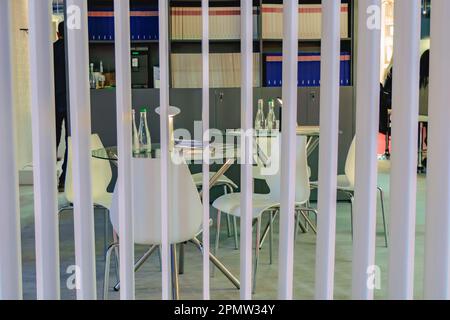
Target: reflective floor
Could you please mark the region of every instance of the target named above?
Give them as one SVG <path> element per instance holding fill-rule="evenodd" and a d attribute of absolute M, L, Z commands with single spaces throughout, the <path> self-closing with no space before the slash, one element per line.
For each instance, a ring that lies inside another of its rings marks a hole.
<path fill-rule="evenodd" d="M 350 223 L 349 204 L 344 202 L 338 203 L 336 249 L 335 299 L 349 299 L 351 291 L 351 271 L 352 243 L 350 231 Z M 25 186 L 20 188 L 22 234 L 23 276 L 24 299 L 36 299 L 35 272 L 34 226 L 33 211 L 33 192 L 32 187 Z M 313 233 L 299 233 L 296 243 L 295 252 L 294 286 L 296 299 L 313 299 L 314 293 L 315 238 Z M 66 283 L 70 275 L 66 272 L 68 267 L 74 264 L 73 225 L 73 214 L 69 211 L 60 216 L 60 229 L 61 295 L 62 299 L 75 299 L 75 292 L 67 287 Z M 255 299 L 275 299 L 277 295 L 277 262 L 278 226 L 276 222 L 275 232 L 274 263 L 269 265 L 269 247 L 267 241 L 261 252 Z M 185 272 L 180 277 L 180 299 L 202 299 L 201 267 L 201 256 L 198 250 L 191 245 L 187 245 L 185 253 Z M 161 299 L 161 276 L 158 255 L 154 254 L 136 275 L 136 299 Z M 425 175 L 420 175 L 418 181 L 416 251 L 415 298 L 422 298 L 425 187 Z M 384 246 L 380 209 L 378 212 L 376 262 L 381 269 L 381 289 L 376 291 L 376 298 L 382 299 L 386 297 L 387 283 L 387 268 L 388 250 Z M 235 250 L 233 238 L 227 236 L 225 223 L 223 223 L 219 257 L 234 274 L 239 275 L 239 251 Z M 103 212 L 98 211 L 95 215 L 97 247 L 97 279 L 98 297 L 102 297 L 104 259 L 104 241 Z M 239 299 L 239 293 L 233 286 L 219 271 L 211 280 L 211 299 Z M 388 221 L 389 219 L 389 162 L 381 161 L 379 165 L 379 184 L 386 192 L 385 196 Z M 111 271 L 109 299 L 118 299 L 120 294 L 111 290 L 115 280 L 114 264 Z M 136 246 L 136 259 L 148 248 Z M 214 225 L 211 231 L 211 243 L 213 244 L 215 232 Z M 60 195 L 60 205 L 64 205 L 64 197 Z M 213 211 L 211 216 L 216 217 Z"/>

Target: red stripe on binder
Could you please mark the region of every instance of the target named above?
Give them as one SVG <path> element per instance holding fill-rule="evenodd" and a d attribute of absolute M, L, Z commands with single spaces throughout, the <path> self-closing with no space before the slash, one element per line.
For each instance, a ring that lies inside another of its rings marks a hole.
<path fill-rule="evenodd" d="M 211 16 L 225 16 L 240 15 L 240 9 L 226 9 L 228 10 L 221 9 L 219 10 L 215 9 L 210 9 L 209 14 Z M 173 8 L 171 14 L 173 16 L 199 16 L 202 14 L 201 9 L 195 10 L 197 9 L 183 10 L 178 10 L 178 8 Z M 257 14 L 257 10 L 252 11 L 255 15 Z"/>
<path fill-rule="evenodd" d="M 114 12 L 110 11 L 90 11 L 92 12 L 88 12 L 88 16 L 91 17 L 114 17 Z"/>
<path fill-rule="evenodd" d="M 137 17 L 153 17 L 158 16 L 158 11 L 131 11 L 130 14 L 130 16 Z"/>
<path fill-rule="evenodd" d="M 263 13 L 283 13 L 283 8 L 281 7 L 263 7 L 262 10 Z M 299 13 L 305 14 L 308 13 L 322 13 L 322 8 L 299 8 Z M 348 7 L 346 6 L 342 6 L 341 9 L 341 13 L 347 13 L 348 11 Z"/>
<path fill-rule="evenodd" d="M 236 15 L 240 15 L 240 10 L 210 10 L 209 15 L 212 16 L 225 16 Z"/>
<path fill-rule="evenodd" d="M 156 17 L 158 16 L 158 12 L 156 11 L 131 11 L 129 16 L 136 17 Z M 114 17 L 114 12 L 112 11 L 90 11 L 88 14 L 89 17 Z"/>

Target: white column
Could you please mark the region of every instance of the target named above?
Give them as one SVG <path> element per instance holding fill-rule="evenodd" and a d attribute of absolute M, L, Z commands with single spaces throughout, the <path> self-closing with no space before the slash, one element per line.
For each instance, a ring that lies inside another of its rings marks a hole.
<path fill-rule="evenodd" d="M 29 1 L 30 67 L 31 91 L 32 129 L 33 159 L 34 195 L 36 255 L 36 265 L 37 299 L 60 299 L 58 218 L 57 209 L 57 187 L 56 164 L 55 109 L 53 53 L 51 38 L 51 9 L 50 2 Z"/>
<path fill-rule="evenodd" d="M 202 0 L 202 77 L 203 81 L 202 90 L 202 112 L 203 134 L 203 142 L 204 146 L 208 146 L 210 141 L 209 130 L 209 97 L 210 99 L 209 92 L 209 0 Z M 209 161 L 204 161 L 202 166 L 203 178 L 202 184 L 204 192 L 202 193 L 203 209 L 203 293 L 203 297 L 206 301 L 210 299 L 210 262 L 209 258 L 210 244 L 210 234 L 209 230 L 210 224 L 210 216 L 209 169 Z M 209 154 L 209 147 L 205 150 Z M 209 160 L 209 155 L 205 158 Z"/>
<path fill-rule="evenodd" d="M 295 192 L 296 184 L 295 180 L 296 164 L 296 144 L 297 107 L 298 55 L 298 10 L 299 6 L 297 0 L 284 0 L 283 21 L 284 32 L 283 41 L 283 64 L 282 95 L 283 99 L 282 118 L 281 175 L 281 195 L 279 253 L 279 290 L 278 295 L 280 299 L 287 300 L 291 300 L 293 296 L 294 231 L 295 223 L 294 219 L 295 213 Z"/>
<path fill-rule="evenodd" d="M 429 101 L 428 161 L 426 230 L 425 235 L 425 275 L 424 294 L 426 299 L 450 299 L 450 159 L 450 146 L 448 137 L 450 136 L 450 110 L 449 106 L 450 98 L 449 82 L 450 66 L 449 54 L 450 50 L 450 39 L 449 35 L 450 25 L 450 0 L 433 0 L 431 12 L 431 35 Z"/>
<path fill-rule="evenodd" d="M 131 135 L 132 129 L 132 97 L 131 93 L 130 36 L 130 6 L 129 1 L 115 0 L 114 5 L 115 27 L 115 54 L 116 76 L 116 100 L 118 153 L 120 158 L 118 162 L 118 176 L 117 185 L 119 197 L 119 219 L 120 259 L 120 277 L 121 281 L 120 292 L 121 299 L 126 300 L 133 300 L 135 296 L 134 253 L 133 220 L 132 203 L 132 139 Z"/>
<path fill-rule="evenodd" d="M 240 282 L 241 286 L 240 293 L 241 300 L 250 300 L 252 296 L 252 220 L 253 222 L 252 209 L 253 181 L 252 176 L 252 162 L 247 160 L 251 159 L 253 142 L 253 135 L 243 134 L 242 144 L 241 165 L 241 200 L 242 216 L 240 222 Z M 253 6 L 252 1 L 241 1 L 241 127 L 244 132 L 249 132 L 253 127 Z"/>
<path fill-rule="evenodd" d="M 352 273 L 352 298 L 357 299 L 373 299 L 373 287 L 366 285 L 370 276 L 366 273 L 374 267 L 375 259 L 376 222 L 377 166 L 377 140 L 379 117 L 379 90 L 380 48 L 381 34 L 380 30 L 381 10 L 381 0 L 359 0 L 358 25 L 358 46 L 357 53 L 358 57 L 356 95 L 356 156 L 354 222 Z"/>
<path fill-rule="evenodd" d="M 315 295 L 316 299 L 333 299 L 335 254 L 336 216 L 336 195 L 338 151 L 339 117 L 340 61 L 340 19 L 341 1 L 327 0 L 322 3 L 322 44 L 321 51 L 320 130 L 319 169 L 318 208 L 318 228 L 316 252 L 316 270 Z"/>
<path fill-rule="evenodd" d="M 170 273 L 171 263 L 169 260 L 169 241 L 168 236 L 169 232 L 168 209 L 168 172 L 169 152 L 168 144 L 169 140 L 168 125 L 169 91 L 169 59 L 168 40 L 169 36 L 168 27 L 168 1 L 164 0 L 159 0 L 159 46 L 160 68 L 160 103 L 161 109 L 160 113 L 161 171 L 161 227 L 162 243 L 161 248 L 162 270 L 162 299 L 167 300 L 171 298 L 170 285 Z"/>
<path fill-rule="evenodd" d="M 0 149 L 2 153 L 0 157 L 0 202 L 2 205 L 2 209 L 0 213 L 0 300 L 15 300 L 22 299 L 22 278 L 21 255 L 20 224 L 18 176 L 16 162 L 16 141 L 15 132 L 13 87 L 12 56 L 11 4 L 9 0 L 0 0 L 0 41 L 1 45 L 0 50 L 0 96 L 0 140 Z"/>
<path fill-rule="evenodd" d="M 416 201 L 417 169 L 417 149 L 419 101 L 419 82 L 421 19 L 421 0 L 400 1 L 395 1 L 395 18 L 393 84 L 392 146 L 390 190 L 390 212 L 389 289 L 389 299 L 413 299 Z"/>
<path fill-rule="evenodd" d="M 95 239 L 94 232 L 94 215 L 92 195 L 91 178 L 91 119 L 89 77 L 88 27 L 87 10 L 87 1 L 81 0 L 66 0 L 67 18 L 68 68 L 70 92 L 70 114 L 72 139 L 73 169 L 74 211 L 75 241 L 75 257 L 76 264 L 79 269 L 77 299 L 96 299 Z"/>

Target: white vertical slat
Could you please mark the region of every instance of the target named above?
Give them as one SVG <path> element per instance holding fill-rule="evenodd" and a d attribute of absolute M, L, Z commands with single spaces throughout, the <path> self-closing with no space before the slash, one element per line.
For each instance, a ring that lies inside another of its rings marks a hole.
<path fill-rule="evenodd" d="M 60 299 L 59 258 L 59 248 L 57 199 L 55 116 L 53 52 L 51 38 L 51 9 L 49 1 L 45 2 L 29 1 L 30 58 L 31 98 L 32 126 L 33 162 L 34 196 L 36 255 L 36 265 L 37 299 Z"/>
<path fill-rule="evenodd" d="M 297 111 L 298 49 L 298 9 L 299 5 L 297 0 L 284 0 L 283 19 L 283 26 L 284 30 L 283 41 L 283 68 L 282 91 L 283 102 L 282 115 L 281 180 L 281 203 L 280 214 L 279 267 L 279 298 L 285 300 L 291 300 L 293 296 L 294 231 L 295 192 L 296 184 L 295 179 L 296 165 L 296 139 Z"/>
<path fill-rule="evenodd" d="M 316 252 L 316 271 L 315 298 L 320 299 L 333 299 L 334 279 L 336 216 L 336 196 L 338 151 L 339 117 L 340 61 L 340 19 L 341 1 L 327 0 L 322 3 L 322 39 L 321 56 L 320 127 L 319 172 L 318 205 L 318 228 Z"/>
<path fill-rule="evenodd" d="M 426 299 L 450 299 L 450 159 L 450 146 L 449 142 L 450 132 L 449 120 L 450 116 L 450 110 L 449 106 L 450 96 L 448 77 L 450 73 L 450 61 L 449 57 L 450 47 L 450 38 L 448 33 L 450 29 L 450 0 L 433 0 L 431 12 L 431 37 L 430 66 L 429 103 L 428 165 L 427 192 L 427 206 L 425 240 L 425 261 L 424 294 Z"/>
<path fill-rule="evenodd" d="M 159 0 L 159 46 L 160 68 L 160 114 L 161 170 L 161 227 L 162 243 L 161 248 L 162 270 L 162 299 L 167 301 L 170 297 L 170 273 L 171 263 L 169 260 L 169 241 L 168 236 L 169 232 L 168 209 L 168 163 L 169 159 L 168 148 L 169 137 L 168 128 L 169 87 L 169 61 L 168 40 L 169 36 L 168 27 L 168 1 L 164 0 Z"/>
<path fill-rule="evenodd" d="M 252 156 L 253 136 L 244 134 L 242 141 L 241 189 L 242 191 L 241 200 L 242 216 L 240 222 L 240 228 L 241 232 L 240 241 L 240 274 L 241 282 L 240 296 L 242 300 L 250 300 L 252 293 L 252 199 L 253 190 L 252 171 L 252 163 L 248 161 Z M 253 8 L 252 1 L 241 1 L 241 126 L 245 133 L 253 128 L 252 121 L 253 123 Z"/>
<path fill-rule="evenodd" d="M 417 0 L 395 1 L 395 17 L 393 87 L 392 139 L 391 176 L 390 183 L 390 234 L 389 269 L 389 298 L 394 299 L 413 299 L 414 270 L 415 229 L 417 170 L 417 148 L 419 101 L 419 81 L 421 18 L 421 1 Z"/>
<path fill-rule="evenodd" d="M 209 144 L 209 62 L 209 0 L 202 0 L 202 77 L 203 81 L 202 88 L 202 112 L 203 134 L 203 143 L 205 147 Z M 203 289 L 203 297 L 206 301 L 210 299 L 210 263 L 209 259 L 210 243 L 210 234 L 209 230 L 210 224 L 210 215 L 209 170 L 209 161 L 204 161 L 202 166 L 203 178 L 202 184 L 204 192 L 202 193 L 203 207 Z"/>
<path fill-rule="evenodd" d="M 373 288 L 367 285 L 369 268 L 374 266 L 375 261 L 376 219 L 377 167 L 377 140 L 379 116 L 379 89 L 380 49 L 381 33 L 379 24 L 381 11 L 381 0 L 359 0 L 358 25 L 358 44 L 357 53 L 358 57 L 356 95 L 356 157 L 354 223 L 352 277 L 352 295 L 354 299 L 373 299 Z"/>
<path fill-rule="evenodd" d="M 115 0 L 114 5 L 115 27 L 115 54 L 116 76 L 117 137 L 118 145 L 118 152 L 120 159 L 118 162 L 118 179 L 117 186 L 119 193 L 119 225 L 120 253 L 120 277 L 121 281 L 120 296 L 122 300 L 133 300 L 135 296 L 134 257 L 133 218 L 131 199 L 132 195 L 132 140 L 131 136 L 132 128 L 131 88 L 130 41 L 130 6 L 129 1 Z"/>
<path fill-rule="evenodd" d="M 66 0 L 68 23 L 67 27 L 68 63 L 70 94 L 70 114 L 72 139 L 73 169 L 74 211 L 75 243 L 75 259 L 79 272 L 77 276 L 79 287 L 77 291 L 77 299 L 96 299 L 95 239 L 94 230 L 94 216 L 91 181 L 91 117 L 89 79 L 88 25 L 87 13 L 87 1 L 81 0 Z M 79 19 L 79 25 L 71 25 L 71 18 Z"/>
<path fill-rule="evenodd" d="M 0 144 L 0 149 L 2 153 L 0 157 L 0 201 L 2 208 L 0 216 L 0 300 L 15 300 L 22 299 L 22 278 L 21 255 L 20 223 L 18 179 L 16 160 L 16 148 L 14 110 L 12 61 L 11 16 L 11 4 L 9 0 L 0 0 L 0 41 L 1 45 L 0 50 L 0 92 Z"/>

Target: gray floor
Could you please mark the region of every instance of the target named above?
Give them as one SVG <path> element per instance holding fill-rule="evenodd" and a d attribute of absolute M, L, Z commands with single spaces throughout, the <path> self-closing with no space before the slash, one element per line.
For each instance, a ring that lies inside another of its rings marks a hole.
<path fill-rule="evenodd" d="M 336 247 L 335 299 L 350 299 L 352 244 L 350 230 L 349 204 L 343 202 L 338 204 Z M 33 200 L 33 187 L 20 187 L 20 193 L 23 259 L 23 286 L 25 299 L 36 299 Z M 295 246 L 294 290 L 296 299 L 314 299 L 315 235 L 308 233 L 300 233 Z M 60 226 L 61 298 L 66 299 L 75 299 L 75 291 L 67 289 L 66 282 L 70 275 L 66 271 L 69 266 L 74 264 L 73 227 L 73 216 L 71 212 L 67 212 L 60 216 Z M 185 273 L 180 276 L 180 293 L 182 299 L 201 299 L 202 295 L 201 255 L 196 248 L 186 245 L 186 258 Z M 136 275 L 136 298 L 141 299 L 161 299 L 161 276 L 158 255 L 153 255 Z M 425 177 L 419 174 L 418 181 L 415 285 L 415 298 L 422 298 L 423 257 L 425 193 Z M 261 251 L 260 267 L 258 272 L 255 299 L 275 299 L 277 295 L 277 255 L 275 250 L 274 265 L 269 265 L 268 242 Z M 380 211 L 379 209 L 377 233 L 376 263 L 381 269 L 381 289 L 376 291 L 376 298 L 381 299 L 386 298 L 387 280 L 387 268 L 388 250 L 384 246 Z M 103 212 L 98 211 L 95 215 L 97 247 L 97 286 L 100 299 L 103 280 L 104 256 L 103 251 L 104 243 Z M 234 250 L 233 239 L 227 237 L 225 225 L 222 231 L 219 257 L 238 277 L 239 273 L 239 251 Z M 216 299 L 239 299 L 239 293 L 223 275 L 218 272 L 211 280 L 211 298 Z M 387 212 L 389 214 L 389 162 L 379 162 L 379 185 L 384 187 Z M 136 258 L 145 251 L 146 247 L 136 247 Z M 119 294 L 110 290 L 110 299 L 119 299 Z M 111 288 L 115 279 L 113 266 L 111 276 Z M 213 245 L 215 227 L 211 231 L 211 241 Z M 275 232 L 275 246 L 278 246 L 278 232 Z M 64 205 L 64 197 L 60 195 L 60 205 Z"/>

